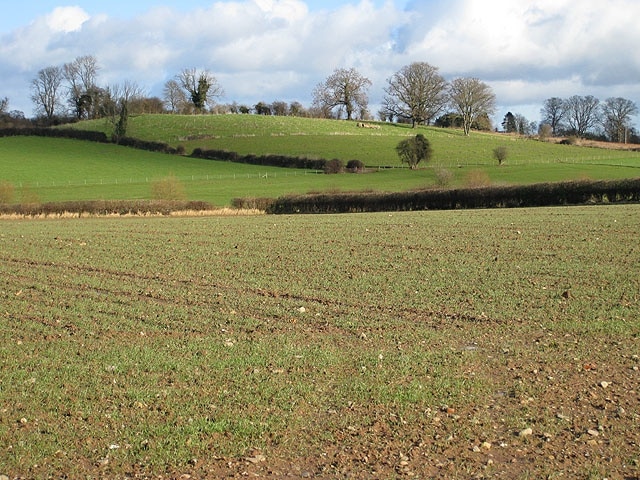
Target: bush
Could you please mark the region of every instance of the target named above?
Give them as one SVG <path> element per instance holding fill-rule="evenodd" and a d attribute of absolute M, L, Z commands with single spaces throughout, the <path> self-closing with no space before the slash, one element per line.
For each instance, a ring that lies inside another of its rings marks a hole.
<path fill-rule="evenodd" d="M 449 186 L 453 179 L 453 173 L 449 169 L 443 168 L 439 168 L 435 170 L 435 182 L 438 187 L 444 187 Z"/>
<path fill-rule="evenodd" d="M 469 188 L 478 188 L 490 186 L 491 182 L 489 175 L 485 172 L 481 170 L 470 170 L 465 177 L 465 186 Z"/>
<path fill-rule="evenodd" d="M 578 137 L 573 135 L 571 135 L 564 139 L 560 142 L 558 143 L 565 145 L 577 145 L 578 143 Z"/>
<path fill-rule="evenodd" d="M 186 197 L 184 189 L 184 185 L 174 176 L 173 175 L 154 181 L 151 185 L 152 198 L 156 200 L 184 200 Z"/>
<path fill-rule="evenodd" d="M 7 204 L 12 202 L 14 195 L 15 191 L 14 186 L 10 183 L 6 181 L 0 181 L 0 204 Z"/>
<path fill-rule="evenodd" d="M 363 162 L 359 160 L 355 159 L 348 161 L 346 167 L 347 171 L 354 173 L 360 172 L 364 170 L 365 166 Z"/>
<path fill-rule="evenodd" d="M 507 159 L 508 155 L 508 150 L 506 146 L 497 146 L 493 151 L 493 155 L 496 160 L 497 160 L 499 165 L 503 165 L 501 164 Z"/>
<path fill-rule="evenodd" d="M 418 134 L 414 137 L 400 141 L 396 147 L 396 151 L 401 161 L 408 164 L 411 169 L 416 169 L 418 164 L 422 161 L 428 162 L 432 155 L 432 149 L 429 140 L 422 134 Z"/>
<path fill-rule="evenodd" d="M 547 124 L 542 124 L 540 126 L 538 134 L 539 134 L 539 139 L 542 141 L 546 141 L 551 137 L 553 136 L 553 131 L 551 125 Z"/>
<path fill-rule="evenodd" d="M 323 169 L 325 174 L 335 174 L 340 173 L 344 171 L 344 164 L 342 160 L 338 159 L 333 159 L 326 162 Z"/>
<path fill-rule="evenodd" d="M 231 203 L 233 208 L 240 209 L 258 210 L 265 211 L 269 209 L 275 200 L 271 198 L 252 198 L 234 198 Z"/>

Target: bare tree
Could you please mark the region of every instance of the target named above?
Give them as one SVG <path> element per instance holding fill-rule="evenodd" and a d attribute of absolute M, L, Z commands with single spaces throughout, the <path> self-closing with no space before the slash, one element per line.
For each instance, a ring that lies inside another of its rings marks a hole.
<path fill-rule="evenodd" d="M 177 77 L 178 82 L 186 92 L 197 112 L 203 112 L 207 105 L 212 104 L 215 98 L 223 96 L 223 90 L 217 80 L 209 71 L 205 70 L 199 71 L 194 68 L 189 69 L 184 69 Z"/>
<path fill-rule="evenodd" d="M 495 111 L 495 107 L 496 99 L 495 95 L 490 87 L 476 78 L 457 78 L 450 83 L 449 90 L 449 97 L 451 104 L 462 117 L 464 131 L 465 135 L 469 135 L 471 126 L 474 122 L 484 116 L 491 116 Z"/>
<path fill-rule="evenodd" d="M 388 118 L 397 117 L 411 122 L 413 127 L 418 123 L 430 123 L 442 110 L 447 102 L 447 84 L 445 80 L 438 72 L 438 68 L 424 62 L 415 62 L 404 67 L 387 80 L 388 84 L 385 90 L 386 95 L 383 100 L 383 111 Z"/>
<path fill-rule="evenodd" d="M 567 125 L 570 131 L 579 137 L 584 137 L 586 133 L 598 124 L 600 120 L 599 100 L 591 95 L 583 96 L 575 95 L 564 101 Z"/>
<path fill-rule="evenodd" d="M 64 77 L 68 84 L 69 92 L 69 101 L 78 119 L 87 118 L 94 118 L 97 114 L 98 98 L 101 93 L 101 89 L 97 85 L 97 75 L 99 70 L 97 59 L 91 55 L 77 57 L 74 61 L 63 66 Z"/>
<path fill-rule="evenodd" d="M 294 101 L 290 103 L 289 108 L 289 115 L 296 117 L 303 117 L 307 116 L 307 113 L 304 107 L 301 103 L 297 101 Z"/>
<path fill-rule="evenodd" d="M 188 100 L 184 90 L 183 90 L 178 82 L 174 79 L 170 79 L 164 84 L 163 95 L 164 103 L 171 113 L 184 112 L 188 104 Z"/>
<path fill-rule="evenodd" d="M 134 82 L 126 81 L 122 84 L 117 84 L 104 89 L 104 95 L 102 96 L 101 113 L 113 125 L 112 139 L 117 142 L 126 135 L 129 114 L 132 103 L 141 99 L 145 96 L 144 90 Z"/>
<path fill-rule="evenodd" d="M 338 69 L 323 82 L 317 85 L 313 93 L 313 106 L 327 117 L 337 106 L 339 110 L 338 117 L 341 116 L 342 107 L 346 111 L 347 119 L 351 120 L 356 112 L 362 117 L 367 112 L 368 104 L 367 90 L 371 85 L 371 81 L 356 71 L 354 67 L 349 69 Z"/>
<path fill-rule="evenodd" d="M 543 107 L 540 112 L 541 114 L 543 124 L 547 124 L 551 127 L 552 135 L 556 136 L 562 127 L 563 122 L 565 115 L 565 104 L 563 99 L 557 97 L 553 97 L 545 100 Z"/>
<path fill-rule="evenodd" d="M 622 143 L 626 143 L 628 131 L 631 129 L 631 116 L 638 114 L 638 108 L 633 101 L 619 97 L 611 97 L 606 100 L 602 106 L 603 125 L 608 136 L 611 141 Z"/>
<path fill-rule="evenodd" d="M 287 103 L 283 101 L 282 101 L 277 100 L 272 103 L 271 108 L 272 114 L 276 116 L 287 116 L 289 113 L 289 107 Z"/>
<path fill-rule="evenodd" d="M 35 109 L 38 114 L 46 116 L 49 120 L 53 119 L 57 112 L 62 106 L 60 95 L 60 91 L 64 78 L 64 73 L 62 68 L 57 66 L 51 66 L 40 70 L 32 81 L 31 86 L 32 94 L 31 99 L 35 105 Z"/>
<path fill-rule="evenodd" d="M 9 101 L 8 97 L 2 97 L 4 98 L 0 98 L 0 115 L 4 115 L 7 113 L 9 104 Z"/>

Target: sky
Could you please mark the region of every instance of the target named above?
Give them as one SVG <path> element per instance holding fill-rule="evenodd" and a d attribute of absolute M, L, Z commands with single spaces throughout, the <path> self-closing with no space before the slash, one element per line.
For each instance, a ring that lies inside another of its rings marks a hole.
<path fill-rule="evenodd" d="M 91 0 L 51 0 L 23 1 L 17 8 L 14 0 L 0 0 L 0 98 L 9 97 L 9 110 L 22 110 L 28 118 L 34 114 L 29 85 L 41 68 L 67 63 L 82 55 L 94 55 L 99 65 L 98 83 L 103 86 L 133 81 L 150 95 L 161 97 L 163 85 L 186 68 L 206 69 L 215 76 L 225 92 L 219 102 L 253 105 L 260 101 L 298 101 L 309 107 L 313 89 L 337 68 L 353 68 L 373 82 L 369 92 L 371 110 L 375 115 L 389 77 L 406 65 L 419 61 L 436 66 L 445 78 L 476 77 L 488 84 L 497 96 L 496 123 L 509 111 L 525 115 L 530 121 L 539 121 L 542 104 L 547 98 L 592 95 L 603 101 L 610 97 L 626 97 L 640 106 L 640 28 L 636 28 L 640 12 L 639 0 L 417 0 L 137 0 L 98 2 Z"/>

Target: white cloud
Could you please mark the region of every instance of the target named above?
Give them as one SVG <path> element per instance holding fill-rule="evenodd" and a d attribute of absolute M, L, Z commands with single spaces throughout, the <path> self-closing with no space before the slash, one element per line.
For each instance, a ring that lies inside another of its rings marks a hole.
<path fill-rule="evenodd" d="M 52 33 L 68 33 L 80 30 L 82 26 L 90 17 L 81 7 L 58 7 L 53 10 L 53 12 L 46 16 L 46 23 Z"/>
<path fill-rule="evenodd" d="M 155 7 L 133 18 L 90 14 L 78 7 L 60 7 L 7 34 L 0 35 L 0 72 L 5 90 L 0 95 L 9 97 L 12 106 L 30 113 L 28 84 L 41 67 L 69 62 L 79 55 L 94 54 L 101 65 L 100 78 L 105 84 L 131 80 L 149 88 L 151 94 L 160 95 L 163 83 L 184 68 L 207 68 L 218 77 L 227 94 L 225 101 L 253 102 L 286 99 L 309 103 L 313 87 L 338 67 L 354 67 L 374 82 L 369 95 L 373 104 L 380 100 L 386 79 L 404 65 L 414 61 L 426 61 L 438 67 L 446 77 L 475 76 L 492 85 L 501 106 L 541 104 L 547 97 L 592 94 L 604 99 L 613 95 L 640 100 L 640 50 L 640 30 L 633 24 L 640 15 L 640 3 L 635 0 L 517 0 L 410 0 L 402 11 L 394 3 L 364 0 L 324 9 L 311 9 L 303 0 L 218 0 L 185 12 L 167 7 Z"/>

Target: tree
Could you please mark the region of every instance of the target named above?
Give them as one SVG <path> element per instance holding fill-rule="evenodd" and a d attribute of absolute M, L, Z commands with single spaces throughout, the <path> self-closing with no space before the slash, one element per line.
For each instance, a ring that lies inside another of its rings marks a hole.
<path fill-rule="evenodd" d="M 449 96 L 451 104 L 455 108 L 462 118 L 464 131 L 465 135 L 469 135 L 473 122 L 483 116 L 489 116 L 494 113 L 496 99 L 495 95 L 490 87 L 476 78 L 457 78 L 452 81 L 449 86 Z"/>
<path fill-rule="evenodd" d="M 163 90 L 163 100 L 168 110 L 172 113 L 184 112 L 188 104 L 188 100 L 184 90 L 181 87 L 177 80 L 171 79 L 165 83 Z"/>
<path fill-rule="evenodd" d="M 422 161 L 428 162 L 432 155 L 432 149 L 429 141 L 423 134 L 419 134 L 414 137 L 402 140 L 396 147 L 396 151 L 399 157 L 401 162 L 408 164 L 411 169 L 416 169 L 418 164 Z"/>
<path fill-rule="evenodd" d="M 511 112 L 507 112 L 507 113 L 504 118 L 502 124 L 503 130 L 507 133 L 512 133 L 517 132 L 517 129 L 516 120 L 514 116 Z"/>
<path fill-rule="evenodd" d="M 289 112 L 289 107 L 286 102 L 278 100 L 277 100 L 272 103 L 271 107 L 271 111 L 273 115 L 278 116 L 287 116 Z"/>
<path fill-rule="evenodd" d="M 101 108 L 102 114 L 111 124 L 113 128 L 112 137 L 113 141 L 117 143 L 122 138 L 126 136 L 130 108 L 132 103 L 145 97 L 144 92 L 135 82 L 125 81 L 123 84 L 105 88 Z"/>
<path fill-rule="evenodd" d="M 90 55 L 78 57 L 72 62 L 65 64 L 63 68 L 64 77 L 68 84 L 69 93 L 68 91 L 69 101 L 77 119 L 86 118 L 96 118 L 97 112 L 98 98 L 101 93 L 101 89 L 97 85 L 97 74 L 99 69 L 97 61 L 95 57 Z"/>
<path fill-rule="evenodd" d="M 542 118 L 541 123 L 549 125 L 551 128 L 551 132 L 553 136 L 557 136 L 562 128 L 565 115 L 565 101 L 557 97 L 553 97 L 545 100 L 543 107 L 540 112 Z"/>
<path fill-rule="evenodd" d="M 447 84 L 444 78 L 438 73 L 438 69 L 425 62 L 415 62 L 404 67 L 387 80 L 388 84 L 385 90 L 386 95 L 383 100 L 383 111 L 386 117 L 391 119 L 395 117 L 411 121 L 413 129 L 417 123 L 429 123 L 440 113 L 447 103 L 447 97 L 446 92 Z"/>
<path fill-rule="evenodd" d="M 521 114 L 517 113 L 514 116 L 515 125 L 517 133 L 521 135 L 529 135 L 533 134 L 536 130 L 537 126 L 534 122 L 529 122 L 525 116 Z"/>
<path fill-rule="evenodd" d="M 494 148 L 493 153 L 494 158 L 497 160 L 499 165 L 501 165 L 505 161 L 508 156 L 508 150 L 506 146 L 502 145 Z"/>
<path fill-rule="evenodd" d="M 189 69 L 184 69 L 177 77 L 178 82 L 186 92 L 197 112 L 203 112 L 207 105 L 213 102 L 214 98 L 223 96 L 223 91 L 216 78 L 207 70 L 199 71 L 194 68 Z"/>
<path fill-rule="evenodd" d="M 49 120 L 53 119 L 58 109 L 62 107 L 60 96 L 60 91 L 64 78 L 64 73 L 62 68 L 57 66 L 51 66 L 40 70 L 37 74 L 36 78 L 32 80 L 31 86 L 32 94 L 31 99 L 35 105 L 35 109 L 38 114 L 43 115 Z"/>
<path fill-rule="evenodd" d="M 272 112 L 271 108 L 267 103 L 260 101 L 254 107 L 254 111 L 255 111 L 257 115 L 271 116 Z"/>
<path fill-rule="evenodd" d="M 3 97 L 5 98 L 0 98 L 0 116 L 6 115 L 7 111 L 8 111 L 9 101 L 8 97 Z"/>
<path fill-rule="evenodd" d="M 622 143 L 627 143 L 628 133 L 631 128 L 631 116 L 638 114 L 638 108 L 633 101 L 619 97 L 611 97 L 606 100 L 602 106 L 603 125 L 608 138 L 612 141 Z"/>
<path fill-rule="evenodd" d="M 301 103 L 297 101 L 294 101 L 290 103 L 289 108 L 289 114 L 290 116 L 299 117 L 304 117 L 308 114 L 307 113 L 304 107 Z"/>
<path fill-rule="evenodd" d="M 598 124 L 600 120 L 599 100 L 591 95 L 583 96 L 575 95 L 564 101 L 566 119 L 568 128 L 572 133 L 579 137 L 584 137 L 586 133 Z"/>
<path fill-rule="evenodd" d="M 362 118 L 367 110 L 368 104 L 367 90 L 371 85 L 371 81 L 357 72 L 354 68 L 350 69 L 338 69 L 323 82 L 317 85 L 313 93 L 313 104 L 323 116 L 329 116 L 335 107 L 339 107 L 338 117 L 341 116 L 342 108 L 346 110 L 347 120 L 352 120 L 354 113 L 358 113 Z"/>

